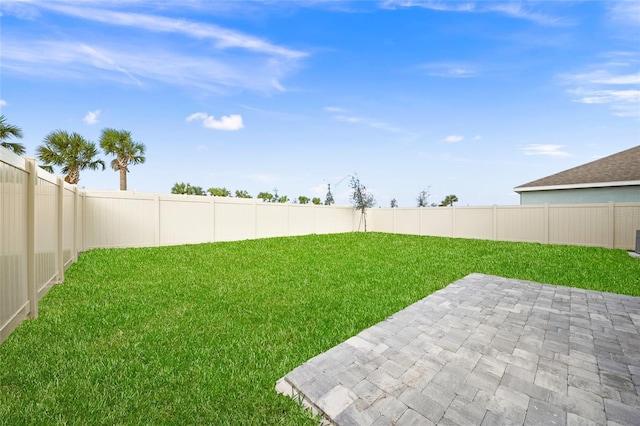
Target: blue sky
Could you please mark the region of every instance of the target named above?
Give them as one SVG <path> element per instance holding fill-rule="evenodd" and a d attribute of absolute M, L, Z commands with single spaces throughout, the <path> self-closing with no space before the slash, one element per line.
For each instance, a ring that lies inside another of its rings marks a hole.
<path fill-rule="evenodd" d="M 348 175 L 356 173 L 383 208 L 395 197 L 401 207 L 415 207 L 418 192 L 430 186 L 430 202 L 440 202 L 448 193 L 457 195 L 460 205 L 519 204 L 516 186 L 640 144 L 640 2 L 624 1 L 344 1 L 243 1 L 167 0 L 1 1 L 0 104 L 8 122 L 20 126 L 30 156 L 48 133 L 57 129 L 74 131 L 97 143 L 102 128 L 129 129 L 134 139 L 147 145 L 147 163 L 130 167 L 129 190 L 168 193 L 176 181 L 204 187 L 244 189 L 253 195 L 276 188 L 293 199 L 300 195 L 325 197 L 327 183 L 333 184 L 337 203 L 348 204 Z M 109 168 L 103 172 L 82 171 L 80 186 L 90 189 L 119 189 L 118 174 Z"/>

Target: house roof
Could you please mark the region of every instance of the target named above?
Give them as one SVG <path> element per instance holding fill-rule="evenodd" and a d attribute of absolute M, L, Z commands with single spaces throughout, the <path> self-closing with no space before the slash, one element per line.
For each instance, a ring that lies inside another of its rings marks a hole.
<path fill-rule="evenodd" d="M 616 186 L 640 185 L 640 145 L 620 152 L 537 180 L 535 180 L 514 188 L 515 192 L 549 189 L 561 189 Z"/>

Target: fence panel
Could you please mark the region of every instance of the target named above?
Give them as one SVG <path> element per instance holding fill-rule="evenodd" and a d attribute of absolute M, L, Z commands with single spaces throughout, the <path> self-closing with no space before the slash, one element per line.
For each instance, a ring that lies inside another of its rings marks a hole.
<path fill-rule="evenodd" d="M 421 234 L 425 235 L 447 237 L 452 237 L 454 234 L 454 209 L 445 207 L 441 208 L 434 207 L 432 208 L 421 208 Z"/>
<path fill-rule="evenodd" d="M 256 238 L 264 238 L 282 236 L 288 235 L 288 223 L 289 219 L 288 214 L 288 205 L 283 203 L 268 203 L 258 202 L 256 205 Z"/>
<path fill-rule="evenodd" d="M 614 248 L 635 248 L 636 238 L 636 231 L 640 229 L 640 203 L 621 203 L 616 205 L 614 213 L 613 211 L 615 221 L 614 232 Z"/>
<path fill-rule="evenodd" d="M 454 208 L 455 220 L 455 237 L 478 239 L 494 239 L 493 226 L 493 207 L 465 207 L 463 208 Z"/>
<path fill-rule="evenodd" d="M 43 170 L 39 169 L 36 183 L 35 194 L 35 275 L 36 288 L 39 293 L 44 292 L 55 280 L 59 272 L 58 257 L 58 191 L 57 178 Z"/>
<path fill-rule="evenodd" d="M 394 224 L 393 223 L 394 233 L 404 234 L 421 235 L 421 212 L 419 208 L 413 208 L 401 209 L 393 208 L 393 216 Z"/>
<path fill-rule="evenodd" d="M 316 229 L 316 213 L 320 207 L 312 205 L 290 204 L 288 207 L 288 235 L 293 236 L 306 235 L 315 233 Z"/>
<path fill-rule="evenodd" d="M 75 247 L 76 229 L 76 222 L 80 220 L 77 216 L 77 211 L 75 207 L 76 201 L 76 196 L 75 187 L 68 184 L 64 184 L 63 199 L 63 211 L 64 213 L 62 218 L 63 228 L 63 263 L 65 268 L 71 265 L 76 259 Z"/>
<path fill-rule="evenodd" d="M 215 219 L 214 241 L 235 241 L 256 238 L 256 201 L 249 199 L 223 198 L 215 200 L 215 211 L 214 215 Z"/>
<path fill-rule="evenodd" d="M 610 232 L 610 220 L 614 220 L 609 213 L 609 206 L 606 204 L 598 204 L 596 205 L 549 205 L 549 243 L 554 244 L 564 244 L 590 246 L 613 247 L 611 243 L 613 236 Z"/>
<path fill-rule="evenodd" d="M 500 206 L 496 208 L 496 236 L 497 240 L 546 243 L 548 237 L 545 233 L 545 211 L 544 206 Z"/>
<path fill-rule="evenodd" d="M 171 245 L 201 243 L 213 241 L 214 223 L 213 198 L 201 196 L 171 195 L 159 197 L 159 223 L 160 245 Z"/>
<path fill-rule="evenodd" d="M 138 194 L 111 192 L 86 191 L 84 199 L 85 216 L 84 221 L 84 249 L 120 247 L 147 247 L 157 245 L 156 224 L 157 211 L 156 202 L 156 197 L 148 194 Z"/>
<path fill-rule="evenodd" d="M 27 284 L 27 213 L 28 179 L 25 160 L 0 148 L 0 343 L 5 340 L 8 336 L 26 316 L 29 311 L 29 302 Z"/>
<path fill-rule="evenodd" d="M 368 214 L 368 219 L 371 225 L 371 229 L 377 232 L 390 233 L 395 233 L 395 222 L 394 217 L 395 213 L 395 209 L 386 208 L 384 209 L 377 209 L 371 210 Z"/>
<path fill-rule="evenodd" d="M 314 214 L 314 233 L 319 234 L 328 234 L 336 232 L 336 223 L 338 220 L 335 206 L 316 206 L 313 208 Z"/>

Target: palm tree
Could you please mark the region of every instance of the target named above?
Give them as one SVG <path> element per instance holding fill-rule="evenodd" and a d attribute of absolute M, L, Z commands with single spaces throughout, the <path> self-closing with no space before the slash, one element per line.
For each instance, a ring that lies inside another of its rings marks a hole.
<path fill-rule="evenodd" d="M 100 168 L 104 171 L 105 165 L 103 159 L 95 159 L 98 154 L 98 150 L 95 144 L 86 140 L 76 132 L 70 133 L 60 130 L 56 130 L 45 137 L 43 141 L 45 143 L 36 148 L 36 154 L 39 160 L 45 163 L 45 167 L 51 170 L 51 165 L 55 165 L 62 168 L 62 172 L 66 175 L 64 180 L 71 184 L 78 184 L 80 177 L 80 171 L 85 169 L 96 170 Z"/>
<path fill-rule="evenodd" d="M 456 195 L 452 194 L 451 195 L 447 195 L 443 201 L 442 200 L 441 206 L 453 206 L 454 201 L 455 202 L 458 202 L 458 198 Z"/>
<path fill-rule="evenodd" d="M 101 131 L 100 144 L 106 155 L 115 155 L 117 157 L 111 161 L 111 167 L 116 171 L 120 171 L 120 190 L 127 190 L 127 176 L 129 164 L 141 164 L 145 162 L 144 154 L 146 148 L 144 144 L 132 141 L 131 134 L 129 131 L 106 128 Z"/>
<path fill-rule="evenodd" d="M 8 139 L 13 138 L 23 138 L 22 130 L 20 127 L 6 123 L 5 115 L 0 115 L 0 145 L 10 150 L 18 155 L 24 155 L 26 152 L 25 146 L 23 144 L 16 142 L 9 142 Z"/>

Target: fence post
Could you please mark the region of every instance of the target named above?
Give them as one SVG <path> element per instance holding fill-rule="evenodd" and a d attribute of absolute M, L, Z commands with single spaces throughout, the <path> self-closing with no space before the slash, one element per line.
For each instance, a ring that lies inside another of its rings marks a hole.
<path fill-rule="evenodd" d="M 287 226 L 286 230 L 287 236 L 291 236 L 290 225 L 290 204 L 288 201 L 286 204 L 286 220 Z"/>
<path fill-rule="evenodd" d="M 497 239 L 497 228 L 498 224 L 497 219 L 497 205 L 494 204 L 493 207 L 492 211 L 493 213 L 493 240 L 496 241 Z"/>
<path fill-rule="evenodd" d="M 254 227 L 253 225 L 254 231 L 254 239 L 258 238 L 257 237 L 258 219 L 258 201 L 257 197 L 254 201 Z"/>
<path fill-rule="evenodd" d="M 615 248 L 615 203 L 611 201 L 608 204 L 608 248 Z"/>
<path fill-rule="evenodd" d="M 395 233 L 396 231 L 396 219 L 395 208 L 392 208 L 392 233 Z"/>
<path fill-rule="evenodd" d="M 27 202 L 27 288 L 30 308 L 29 317 L 34 318 L 38 317 L 38 296 L 36 288 L 35 275 L 35 192 L 37 180 L 37 171 L 35 158 L 25 158 L 28 175 Z"/>
<path fill-rule="evenodd" d="M 59 175 L 56 182 L 57 186 L 57 258 L 58 272 L 56 282 L 60 283 L 64 281 L 64 244 L 63 246 L 64 230 L 63 228 L 64 224 L 64 179 Z"/>
<path fill-rule="evenodd" d="M 78 202 L 79 194 L 77 185 L 74 185 L 73 190 L 73 234 L 71 250 L 72 250 L 71 257 L 72 255 L 72 263 L 76 263 L 78 259 L 78 254 L 79 250 L 78 246 L 79 230 L 80 226 L 79 225 L 80 221 L 79 219 L 78 208 L 79 204 Z"/>
<path fill-rule="evenodd" d="M 452 237 L 455 238 L 456 236 L 456 210 L 455 206 L 452 205 L 451 207 L 452 215 Z"/>
<path fill-rule="evenodd" d="M 156 247 L 161 245 L 160 244 L 160 199 L 159 195 L 153 196 L 154 204 L 154 244 Z"/>
<path fill-rule="evenodd" d="M 211 196 L 211 228 L 210 239 L 209 237 L 210 242 L 215 242 L 215 235 L 216 223 L 215 219 L 216 215 L 215 213 L 216 207 L 215 197 Z"/>

